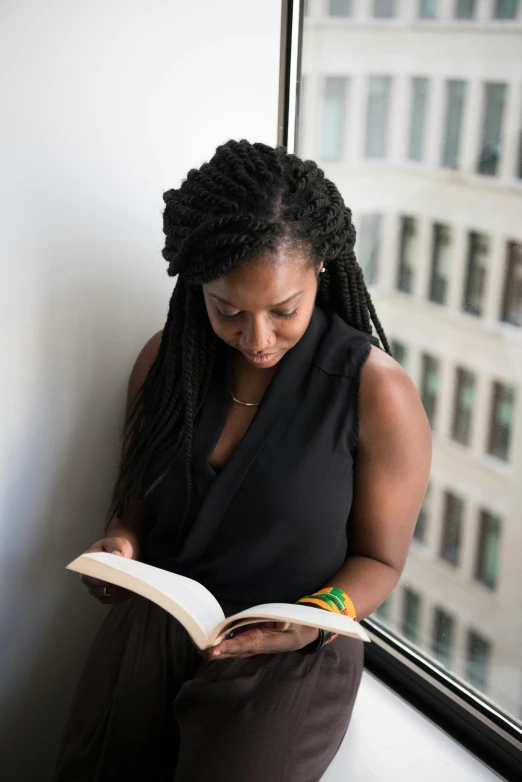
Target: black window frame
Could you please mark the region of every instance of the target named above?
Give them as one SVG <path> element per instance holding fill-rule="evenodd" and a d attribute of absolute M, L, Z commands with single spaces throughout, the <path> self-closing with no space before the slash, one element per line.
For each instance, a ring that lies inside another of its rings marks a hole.
<path fill-rule="evenodd" d="M 361 622 L 373 642 L 365 645 L 365 668 L 430 719 L 493 770 L 508 780 L 519 780 L 522 766 L 522 729 L 485 697 L 480 697 L 461 680 L 454 676 L 374 619 L 370 618 Z M 299 98 L 303 13 L 303 0 L 282 0 L 281 49 L 279 91 L 279 109 L 277 143 L 285 145 L 290 153 L 295 151 Z"/>

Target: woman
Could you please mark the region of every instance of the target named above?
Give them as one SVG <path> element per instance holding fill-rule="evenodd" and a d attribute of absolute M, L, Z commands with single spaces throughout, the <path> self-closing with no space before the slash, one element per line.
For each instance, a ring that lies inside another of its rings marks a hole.
<path fill-rule="evenodd" d="M 307 600 L 319 609 L 342 611 L 360 620 L 372 613 L 392 591 L 400 576 L 427 485 L 431 456 L 431 431 L 413 383 L 393 358 L 354 255 L 355 229 L 341 195 L 316 164 L 267 145 L 242 141 L 220 145 L 211 161 L 189 172 L 181 187 L 164 193 L 165 256 L 170 276 L 178 275 L 164 330 L 146 343 L 131 373 L 122 460 L 105 537 L 90 549 L 136 558 L 199 580 L 215 594 L 226 614 L 263 602 Z M 329 636 L 312 628 L 286 623 L 263 623 L 199 654 L 181 625 L 155 605 L 110 585 L 83 578 L 91 594 L 112 607 L 94 643 L 77 692 L 58 763 L 57 782 L 151 781 L 314 782 L 322 777 L 346 732 L 362 673 L 363 645 L 359 639 Z M 379 349 L 372 322 L 385 350 Z"/>

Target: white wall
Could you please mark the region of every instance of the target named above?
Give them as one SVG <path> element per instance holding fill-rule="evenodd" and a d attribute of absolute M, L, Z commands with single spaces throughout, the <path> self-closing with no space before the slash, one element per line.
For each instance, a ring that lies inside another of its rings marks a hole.
<path fill-rule="evenodd" d="M 172 283 L 161 259 L 163 191 L 178 184 L 187 171 L 210 157 L 216 146 L 231 137 L 276 144 L 280 21 L 280 0 L 191 0 L 2 0 L 0 13 L 1 133 L 0 189 L 1 327 L 0 440 L 0 777 L 8 782 L 42 782 L 49 775 L 71 694 L 93 633 L 106 611 L 91 600 L 64 565 L 99 536 L 115 472 L 126 381 L 133 361 L 145 340 L 163 324 Z"/>

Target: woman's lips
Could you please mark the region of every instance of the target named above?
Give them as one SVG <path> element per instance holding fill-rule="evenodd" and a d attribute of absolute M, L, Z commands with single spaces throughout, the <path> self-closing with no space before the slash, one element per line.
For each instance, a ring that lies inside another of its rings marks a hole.
<path fill-rule="evenodd" d="M 277 354 L 275 353 L 259 354 L 251 353 L 242 349 L 241 351 L 243 354 L 250 362 L 261 365 L 265 364 L 270 363 Z"/>

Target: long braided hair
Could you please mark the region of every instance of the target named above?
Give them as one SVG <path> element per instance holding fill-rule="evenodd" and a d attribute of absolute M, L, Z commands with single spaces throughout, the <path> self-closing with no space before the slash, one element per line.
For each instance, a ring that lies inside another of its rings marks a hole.
<path fill-rule="evenodd" d="M 349 324 L 371 335 L 373 323 L 385 351 L 392 354 L 354 254 L 356 232 L 350 214 L 337 188 L 314 162 L 287 153 L 284 147 L 273 148 L 264 144 L 231 140 L 217 148 L 212 158 L 198 169 L 191 169 L 179 188 L 165 192 L 163 220 L 166 242 L 162 254 L 168 265 L 168 275 L 178 277 L 172 296 L 159 350 L 151 369 L 135 400 L 122 434 L 127 444 L 122 458 L 117 492 L 110 512 L 121 518 L 134 498 L 145 497 L 164 476 L 173 458 L 184 455 L 187 493 L 185 519 L 188 514 L 192 492 L 191 462 L 194 426 L 204 402 L 213 370 L 218 339 L 211 328 L 203 298 L 202 285 L 265 253 L 275 253 L 282 248 L 299 248 L 313 267 L 323 260 L 325 272 L 319 275 L 317 303 L 325 309 L 335 311 Z M 149 467 L 159 455 L 163 455 L 165 468 L 151 480 Z"/>

